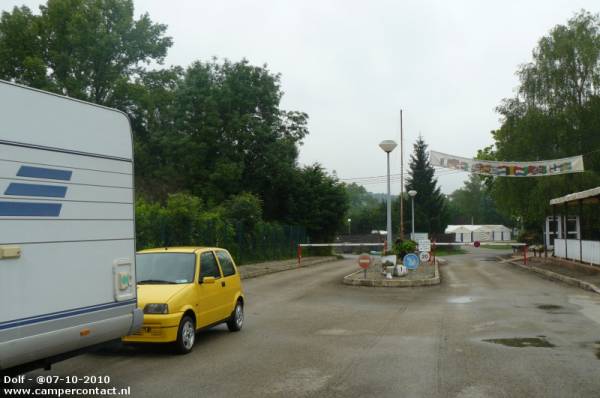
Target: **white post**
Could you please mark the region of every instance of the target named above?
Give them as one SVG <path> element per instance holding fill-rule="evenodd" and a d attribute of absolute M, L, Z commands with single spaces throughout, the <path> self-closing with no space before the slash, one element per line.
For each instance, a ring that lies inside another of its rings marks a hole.
<path fill-rule="evenodd" d="M 411 223 L 412 231 L 411 239 L 414 239 L 415 231 L 415 223 L 414 218 L 415 220 L 414 211 L 414 198 L 417 194 L 417 191 L 413 190 L 410 190 L 408 193 L 411 198 L 411 202 L 412 212 L 411 210 L 412 215 L 412 219 Z"/>
<path fill-rule="evenodd" d="M 379 145 L 382 150 L 387 153 L 387 249 L 390 250 L 392 243 L 392 237 L 391 214 L 391 204 L 390 181 L 390 153 L 397 145 L 394 141 L 390 140 L 383 140 Z"/>
<path fill-rule="evenodd" d="M 412 223 L 411 221 L 412 227 L 412 234 L 411 239 L 414 239 L 415 231 L 415 224 L 414 205 L 414 196 L 412 196 L 411 199 L 411 204 L 412 210 L 411 208 L 412 218 Z"/>
<path fill-rule="evenodd" d="M 387 152 L 387 233 L 388 251 L 392 246 L 392 236 L 391 215 L 391 204 L 390 181 L 390 152 Z"/>

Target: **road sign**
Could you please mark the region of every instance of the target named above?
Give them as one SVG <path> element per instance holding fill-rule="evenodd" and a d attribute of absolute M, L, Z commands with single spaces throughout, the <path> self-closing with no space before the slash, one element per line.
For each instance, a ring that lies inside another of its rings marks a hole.
<path fill-rule="evenodd" d="M 419 257 L 420 261 L 423 262 L 429 262 L 430 258 L 430 256 L 429 252 L 427 252 L 423 251 L 425 252 L 420 252 Z"/>
<path fill-rule="evenodd" d="M 480 247 L 480 241 L 475 241 L 474 243 L 474 247 Z"/>
<path fill-rule="evenodd" d="M 405 255 L 403 259 L 403 265 L 408 269 L 412 270 L 417 269 L 420 263 L 419 258 L 416 254 L 412 253 L 408 253 L 410 254 Z"/>
<path fill-rule="evenodd" d="M 370 255 L 368 254 L 361 254 L 359 257 L 358 262 L 359 266 L 364 269 L 367 270 L 365 269 L 369 268 L 372 263 L 372 259 Z"/>
<path fill-rule="evenodd" d="M 426 240 L 428 239 L 428 233 L 415 232 L 413 235 L 411 232 L 411 239 L 415 241 Z"/>
<path fill-rule="evenodd" d="M 418 251 L 423 252 L 430 252 L 431 250 L 431 241 L 427 239 L 423 239 L 418 241 Z"/>

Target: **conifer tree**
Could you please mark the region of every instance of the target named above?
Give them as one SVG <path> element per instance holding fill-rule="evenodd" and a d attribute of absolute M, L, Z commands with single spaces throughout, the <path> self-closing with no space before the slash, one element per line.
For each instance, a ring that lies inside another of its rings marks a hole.
<path fill-rule="evenodd" d="M 429 160 L 429 156 L 427 152 L 427 145 L 420 135 L 414 146 L 413 153 L 411 156 L 407 180 L 406 191 L 415 190 L 417 194 L 414 199 L 415 211 L 415 232 L 442 233 L 445 229 L 447 220 L 446 211 L 446 200 L 437 184 L 437 180 L 434 176 L 434 169 Z M 407 196 L 408 204 L 407 219 L 410 225 L 411 216 L 410 198 Z"/>

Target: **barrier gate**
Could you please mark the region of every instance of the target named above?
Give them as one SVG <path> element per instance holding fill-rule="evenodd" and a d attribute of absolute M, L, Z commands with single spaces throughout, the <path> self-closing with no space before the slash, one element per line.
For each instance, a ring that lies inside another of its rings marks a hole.
<path fill-rule="evenodd" d="M 297 254 L 298 266 L 301 267 L 302 253 L 302 248 L 305 247 L 382 247 L 384 254 L 387 250 L 387 242 L 381 243 L 331 243 L 309 244 L 298 244 L 297 249 Z M 433 262 L 435 262 L 436 254 L 436 247 L 441 246 L 467 246 L 480 247 L 482 243 L 478 241 L 472 242 L 439 242 L 431 241 L 431 247 L 430 256 Z M 528 265 L 528 258 L 527 256 L 529 248 L 528 244 L 524 243 L 508 242 L 482 242 L 486 246 L 504 246 L 509 245 L 515 248 L 523 247 L 523 261 L 524 265 Z"/>

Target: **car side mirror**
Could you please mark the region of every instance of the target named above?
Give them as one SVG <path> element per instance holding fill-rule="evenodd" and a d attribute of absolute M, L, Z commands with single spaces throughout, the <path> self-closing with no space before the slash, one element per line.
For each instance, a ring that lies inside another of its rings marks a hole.
<path fill-rule="evenodd" d="M 215 281 L 215 277 L 203 277 L 202 279 L 202 283 L 209 284 L 214 284 L 216 280 Z"/>

